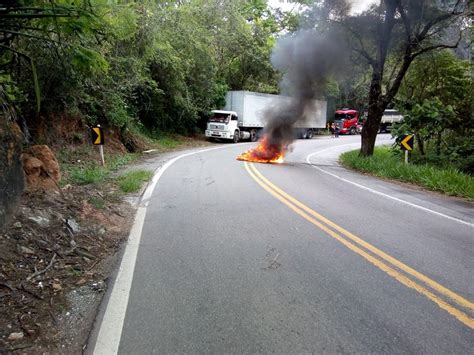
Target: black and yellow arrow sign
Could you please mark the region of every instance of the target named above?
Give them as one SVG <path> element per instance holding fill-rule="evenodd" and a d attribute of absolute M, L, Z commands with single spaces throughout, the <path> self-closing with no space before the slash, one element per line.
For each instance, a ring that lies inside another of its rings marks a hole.
<path fill-rule="evenodd" d="M 401 141 L 400 142 L 402 151 L 403 150 L 412 151 L 413 149 L 414 139 L 414 135 L 412 134 L 410 135 L 405 135 L 401 137 Z"/>
<path fill-rule="evenodd" d="M 104 143 L 104 136 L 103 131 L 101 127 L 92 127 L 92 141 L 94 145 L 103 145 Z"/>

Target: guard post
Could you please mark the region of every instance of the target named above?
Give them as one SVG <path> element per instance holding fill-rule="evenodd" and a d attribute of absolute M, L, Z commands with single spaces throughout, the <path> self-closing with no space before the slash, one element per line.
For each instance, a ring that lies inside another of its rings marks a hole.
<path fill-rule="evenodd" d="M 105 166 L 105 161 L 103 145 L 104 145 L 104 137 L 103 130 L 99 124 L 95 125 L 97 126 L 91 128 L 92 138 L 92 143 L 99 146 L 99 150 L 101 159 L 102 166 Z"/>
<path fill-rule="evenodd" d="M 401 136 L 400 143 L 401 149 L 405 151 L 405 164 L 408 164 L 409 151 L 413 151 L 414 135 L 412 134 L 407 134 L 409 135 L 405 135 Z"/>

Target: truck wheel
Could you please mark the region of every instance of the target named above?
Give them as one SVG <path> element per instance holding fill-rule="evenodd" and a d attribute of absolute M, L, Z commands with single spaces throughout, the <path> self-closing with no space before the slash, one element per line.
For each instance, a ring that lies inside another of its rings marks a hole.
<path fill-rule="evenodd" d="M 355 127 L 351 127 L 350 131 L 350 135 L 355 135 L 356 133 L 356 128 Z"/>
<path fill-rule="evenodd" d="M 250 132 L 250 138 L 251 142 L 256 142 L 258 139 L 258 135 L 257 130 L 253 129 Z"/>
<path fill-rule="evenodd" d="M 312 129 L 308 129 L 306 136 L 307 139 L 312 139 L 313 137 L 313 131 Z"/>
<path fill-rule="evenodd" d="M 239 131 L 237 130 L 235 130 L 233 138 L 233 142 L 236 143 L 240 142 L 239 141 Z"/>

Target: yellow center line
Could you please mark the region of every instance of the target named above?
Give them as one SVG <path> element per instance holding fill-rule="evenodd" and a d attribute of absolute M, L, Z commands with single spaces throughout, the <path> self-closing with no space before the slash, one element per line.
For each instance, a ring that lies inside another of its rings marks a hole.
<path fill-rule="evenodd" d="M 252 178 L 264 189 L 296 213 L 311 223 L 319 228 L 354 252 L 361 256 L 374 265 L 404 285 L 415 290 L 429 299 L 470 328 L 474 329 L 474 319 L 467 314 L 454 307 L 421 285 L 410 279 L 388 265 L 349 241 L 322 223 L 323 222 L 332 227 L 348 238 L 369 250 L 380 257 L 405 271 L 409 274 L 417 278 L 422 280 L 439 292 L 455 301 L 464 300 L 464 303 L 468 305 L 472 303 L 411 268 L 357 237 L 319 214 L 286 193 L 274 185 L 259 173 L 253 165 L 245 163 L 245 168 Z M 456 298 L 450 297 L 455 294 Z M 436 287 L 431 286 L 432 282 Z"/>
<path fill-rule="evenodd" d="M 426 284 L 430 287 L 444 295 L 460 305 L 471 310 L 474 310 L 474 303 L 466 299 L 412 268 L 365 241 L 338 225 L 326 218 L 286 193 L 272 183 L 261 174 L 253 165 L 249 165 L 250 167 L 260 179 L 276 192 L 300 208 L 333 228 L 348 238 L 360 245 L 369 250 L 383 259 Z"/>

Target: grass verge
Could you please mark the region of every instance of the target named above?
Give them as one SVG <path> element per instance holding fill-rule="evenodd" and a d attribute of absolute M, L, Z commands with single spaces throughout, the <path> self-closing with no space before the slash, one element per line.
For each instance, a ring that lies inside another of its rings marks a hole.
<path fill-rule="evenodd" d="M 400 157 L 395 156 L 390 147 L 376 147 L 373 156 L 367 158 L 359 157 L 359 150 L 356 150 L 344 153 L 340 156 L 340 161 L 344 166 L 380 177 L 398 180 L 415 184 L 422 186 L 430 190 L 437 191 L 448 195 L 464 197 L 470 200 L 474 200 L 474 178 L 452 167 L 441 168 L 431 165 L 425 164 L 421 165 L 405 164 Z"/>
<path fill-rule="evenodd" d="M 148 181 L 153 177 L 153 172 L 145 170 L 134 170 L 136 171 L 131 171 L 124 174 L 117 178 L 117 183 L 121 191 L 126 193 L 137 192 L 139 191 L 144 182 Z"/>
<path fill-rule="evenodd" d="M 74 164 L 62 163 L 62 169 L 66 178 L 62 180 L 62 184 L 86 185 L 89 184 L 99 184 L 104 182 L 109 178 L 111 173 L 116 171 L 122 167 L 137 159 L 137 155 L 135 154 L 129 153 L 125 154 L 105 155 L 106 166 L 104 167 L 95 161 L 84 162 L 80 160 Z"/>
<path fill-rule="evenodd" d="M 159 139 L 158 138 L 157 144 L 161 147 L 167 149 L 172 149 L 176 148 L 182 144 L 182 141 L 178 138 L 174 138 L 170 136 L 164 136 Z"/>
<path fill-rule="evenodd" d="M 140 138 L 151 148 L 162 150 L 167 151 L 165 150 L 175 149 L 187 143 L 187 138 L 176 134 L 167 133 L 156 131 L 143 130 L 141 132 L 139 131 Z"/>
<path fill-rule="evenodd" d="M 106 166 L 102 167 L 99 163 L 99 157 L 97 148 L 91 145 L 67 146 L 61 149 L 56 153 L 61 166 L 61 170 L 63 174 L 63 178 L 60 183 L 61 187 L 68 184 L 75 185 L 87 185 L 91 184 L 98 185 L 105 183 L 112 178 L 112 173 L 129 164 L 137 159 L 141 153 L 123 153 L 118 149 L 115 148 L 121 144 L 116 139 L 110 148 L 106 149 L 105 158 Z M 208 144 L 201 138 L 193 138 L 176 135 L 157 132 L 135 132 L 134 140 L 138 140 L 143 143 L 146 148 L 152 148 L 158 153 L 164 152 L 176 149 L 180 147 L 193 147 L 202 146 Z"/>

